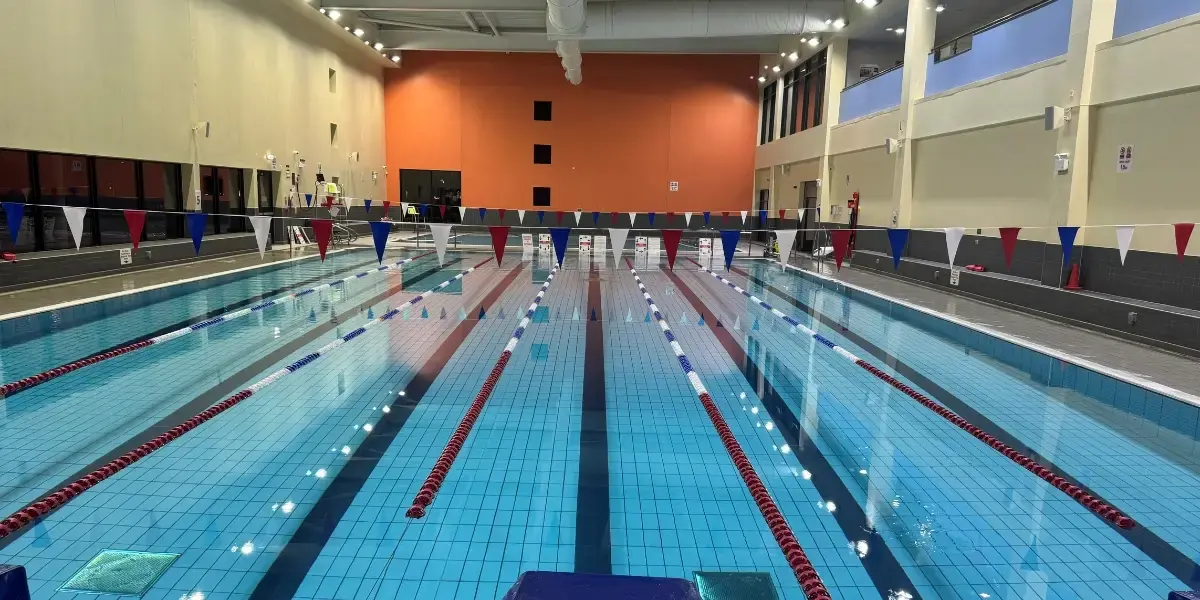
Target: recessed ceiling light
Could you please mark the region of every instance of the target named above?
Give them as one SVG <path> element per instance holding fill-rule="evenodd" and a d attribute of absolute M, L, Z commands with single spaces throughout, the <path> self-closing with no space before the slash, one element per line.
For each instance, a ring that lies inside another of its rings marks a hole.
<path fill-rule="evenodd" d="M 758 79 L 759 82 L 762 83 L 766 81 L 766 77 L 762 76 L 759 76 Z"/>
<path fill-rule="evenodd" d="M 794 61 L 798 60 L 799 56 L 797 52 L 793 52 L 788 56 L 789 60 Z"/>
<path fill-rule="evenodd" d="M 846 20 L 840 18 L 833 21 L 833 27 L 838 30 L 843 29 L 846 25 Z"/>
<path fill-rule="evenodd" d="M 800 40 L 801 43 L 807 43 L 808 39 L 805 37 L 801 37 Z"/>
<path fill-rule="evenodd" d="M 392 55 L 391 57 L 391 61 L 397 64 L 400 60 L 400 56 L 398 55 Z"/>
<path fill-rule="evenodd" d="M 373 47 L 377 50 L 382 50 L 383 46 L 384 45 L 380 42 L 376 42 Z"/>
<path fill-rule="evenodd" d="M 814 47 L 819 45 L 819 39 L 815 37 L 814 37 L 809 40 L 809 45 Z"/>
<path fill-rule="evenodd" d="M 892 30 L 893 32 L 893 28 L 889 27 L 884 29 L 886 30 L 885 31 L 891 32 Z"/>
<path fill-rule="evenodd" d="M 865 8 L 873 8 L 879 4 L 879 0 L 863 0 L 862 3 Z"/>
<path fill-rule="evenodd" d="M 332 10 L 327 13 L 330 18 L 335 21 L 338 21 L 342 15 L 341 15 L 340 11 Z"/>
<path fill-rule="evenodd" d="M 897 28 L 894 30 L 896 34 L 901 35 L 905 34 L 905 29 L 903 28 Z"/>
<path fill-rule="evenodd" d="M 365 33 L 364 29 L 358 28 L 353 29 L 353 34 L 357 37 L 362 37 Z"/>
<path fill-rule="evenodd" d="M 780 57 L 782 57 L 786 56 L 786 53 L 782 52 L 780 53 Z"/>
<path fill-rule="evenodd" d="M 834 22 L 833 21 L 832 19 L 828 19 L 825 21 L 825 25 L 830 25 Z"/>
<path fill-rule="evenodd" d="M 327 11 L 323 7 L 319 9 L 319 12 L 322 14 L 326 14 Z"/>
<path fill-rule="evenodd" d="M 768 65 L 764 65 L 763 69 L 768 69 L 771 67 Z"/>
<path fill-rule="evenodd" d="M 936 6 L 935 11 L 939 13 L 944 11 L 945 10 L 945 6 L 940 4 Z"/>
<path fill-rule="evenodd" d="M 782 69 L 777 65 L 771 68 L 772 72 L 778 73 Z"/>

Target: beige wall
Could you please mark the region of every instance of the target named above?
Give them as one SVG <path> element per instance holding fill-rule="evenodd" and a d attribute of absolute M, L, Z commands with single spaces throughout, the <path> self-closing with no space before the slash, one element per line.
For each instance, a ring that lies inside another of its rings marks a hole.
<path fill-rule="evenodd" d="M 0 63 L 0 80 L 8 91 L 0 96 L 0 147 L 259 169 L 269 168 L 263 156 L 270 152 L 278 156 L 280 167 L 293 162 L 293 150 L 308 161 L 300 191 L 311 190 L 318 162 L 327 176 L 341 176 L 347 195 L 381 197 L 385 186 L 381 62 L 332 33 L 327 26 L 276 0 L 40 0 L 5 3 L 0 28 L 5 54 Z M 191 127 L 199 121 L 210 121 L 212 136 L 194 140 Z M 328 69 L 337 71 L 337 92 L 329 92 Z M 330 145 L 330 123 L 338 123 L 338 147 Z M 378 184 L 371 184 L 371 171 L 378 171 Z M 352 151 L 360 153 L 357 163 L 347 157 Z"/>
<path fill-rule="evenodd" d="M 834 156 L 831 161 L 832 203 L 841 207 L 841 214 L 828 220 L 843 223 L 848 222 L 847 202 L 856 190 L 860 195 L 859 225 L 868 226 L 891 226 L 893 182 L 895 172 L 894 157 L 881 148 L 873 148 Z"/>

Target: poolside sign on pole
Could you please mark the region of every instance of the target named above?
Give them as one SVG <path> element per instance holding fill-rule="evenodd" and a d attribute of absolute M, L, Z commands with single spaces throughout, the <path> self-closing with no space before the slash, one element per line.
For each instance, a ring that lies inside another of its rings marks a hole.
<path fill-rule="evenodd" d="M 534 249 L 533 240 L 533 236 L 530 232 L 521 234 L 522 244 L 522 250 L 523 258 L 531 257 Z"/>
<path fill-rule="evenodd" d="M 581 254 L 591 254 L 592 250 L 592 236 L 588 235 L 580 235 L 578 241 L 578 249 Z"/>
<path fill-rule="evenodd" d="M 699 261 L 705 268 L 711 268 L 712 256 L 712 239 L 706 237 L 699 240 Z"/>
<path fill-rule="evenodd" d="M 540 233 L 539 236 L 539 252 L 544 253 L 549 253 L 552 248 L 552 243 L 551 236 L 547 233 Z"/>
<path fill-rule="evenodd" d="M 604 256 L 607 251 L 607 236 L 598 235 L 593 237 L 593 256 L 601 261 L 604 261 L 605 256 Z"/>

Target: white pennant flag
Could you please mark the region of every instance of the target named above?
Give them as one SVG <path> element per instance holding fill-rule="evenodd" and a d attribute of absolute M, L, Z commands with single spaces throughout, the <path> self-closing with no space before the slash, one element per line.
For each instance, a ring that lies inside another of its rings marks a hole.
<path fill-rule="evenodd" d="M 465 216 L 467 208 L 459 205 L 458 210 L 460 214 L 460 222 L 463 222 L 465 220 Z"/>
<path fill-rule="evenodd" d="M 959 244 L 964 234 L 964 228 L 960 227 L 944 228 L 949 264 L 953 268 L 954 263 Z"/>
<path fill-rule="evenodd" d="M 581 221 L 582 211 L 578 210 L 574 212 L 576 219 L 576 227 L 581 226 Z"/>
<path fill-rule="evenodd" d="M 628 213 L 628 214 L 630 218 L 630 227 L 634 227 L 635 225 L 635 221 L 637 213 L 633 212 Z"/>
<path fill-rule="evenodd" d="M 518 210 L 519 224 L 523 224 L 524 218 L 526 211 L 527 210 Z"/>
<path fill-rule="evenodd" d="M 260 258 L 265 257 L 265 250 L 270 233 L 272 216 L 249 216 L 253 228 L 260 253 Z"/>
<path fill-rule="evenodd" d="M 341 208 L 335 204 L 329 207 L 330 216 L 336 218 L 340 212 Z"/>
<path fill-rule="evenodd" d="M 63 210 L 77 249 L 81 247 L 81 242 L 83 221 L 87 210 L 85 207 L 74 207 L 64 206 Z"/>
<path fill-rule="evenodd" d="M 793 247 L 798 230 L 796 229 L 789 229 L 785 230 L 775 230 L 777 238 L 780 262 L 785 265 L 789 264 L 790 254 Z"/>
<path fill-rule="evenodd" d="M 684 214 L 685 222 L 685 226 L 690 226 L 690 220 L 693 214 L 693 213 L 689 212 L 685 212 Z"/>
<path fill-rule="evenodd" d="M 436 251 L 438 256 L 439 266 L 443 264 L 449 237 L 452 226 L 451 224 L 429 224 L 434 242 Z"/>
<path fill-rule="evenodd" d="M 740 211 L 740 213 L 742 220 L 742 224 L 745 225 L 748 215 L 748 211 L 742 210 L 744 211 Z"/>
<path fill-rule="evenodd" d="M 1134 232 L 1134 226 L 1123 226 L 1116 228 L 1116 234 L 1118 241 L 1120 254 L 1121 264 L 1124 265 L 1127 254 L 1131 246 L 1131 243 Z"/>
<path fill-rule="evenodd" d="M 402 207 L 401 218 L 402 220 L 407 216 L 409 203 L 405 202 L 401 202 L 401 209 Z"/>
<path fill-rule="evenodd" d="M 612 243 L 611 249 L 614 255 L 615 262 L 619 265 L 621 256 L 625 245 L 629 229 L 625 228 L 609 228 L 609 232 Z"/>

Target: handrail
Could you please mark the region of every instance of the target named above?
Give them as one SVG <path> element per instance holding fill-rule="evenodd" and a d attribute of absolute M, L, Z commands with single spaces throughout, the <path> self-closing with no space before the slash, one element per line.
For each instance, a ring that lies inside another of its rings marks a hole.
<path fill-rule="evenodd" d="M 990 22 L 982 26 L 957 36 L 944 43 L 935 46 L 929 54 L 934 55 L 940 50 L 951 45 L 960 40 L 969 37 L 974 36 L 1012 21 L 1042 8 L 1058 0 L 1041 0 L 1041 1 L 1027 7 L 1004 16 Z"/>
<path fill-rule="evenodd" d="M 902 61 L 901 63 L 861 80 L 849 86 L 845 86 L 842 91 L 843 93 L 848 90 L 883 76 L 903 67 Z"/>

